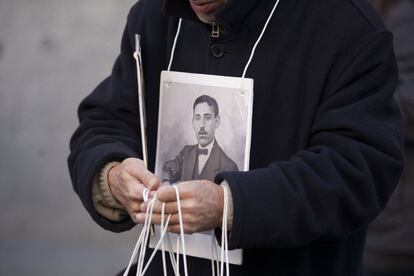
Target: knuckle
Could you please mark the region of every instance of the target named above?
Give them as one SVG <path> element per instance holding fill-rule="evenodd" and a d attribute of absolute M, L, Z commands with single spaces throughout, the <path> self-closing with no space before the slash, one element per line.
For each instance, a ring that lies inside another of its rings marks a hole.
<path fill-rule="evenodd" d="M 170 232 L 175 233 L 179 233 L 179 229 L 175 226 L 171 226 L 169 230 Z"/>
<path fill-rule="evenodd" d="M 196 208 L 196 204 L 195 201 L 191 200 L 188 200 L 184 205 L 183 203 L 182 209 L 186 211 L 186 212 L 190 212 L 190 213 Z"/>
<path fill-rule="evenodd" d="M 145 166 L 144 161 L 140 159 L 135 159 L 137 160 L 137 164 L 143 167 Z"/>
<path fill-rule="evenodd" d="M 150 175 L 148 179 L 148 181 L 150 185 L 154 185 L 157 181 L 157 179 L 154 175 Z"/>
<path fill-rule="evenodd" d="M 129 215 L 134 223 L 138 223 L 138 221 L 134 213 L 127 209 Z"/>
<path fill-rule="evenodd" d="M 183 227 L 184 232 L 188 234 L 192 234 L 195 233 L 195 227 L 191 225 L 187 224 L 186 223 Z"/>
<path fill-rule="evenodd" d="M 118 175 L 120 179 L 124 181 L 128 178 L 129 174 L 126 170 L 122 170 L 118 172 Z"/>
<path fill-rule="evenodd" d="M 140 167 L 144 166 L 144 162 L 140 159 L 136 158 L 130 158 L 129 164 L 135 166 L 140 166 Z"/>
<path fill-rule="evenodd" d="M 140 204 L 137 202 L 130 202 L 130 208 L 135 212 L 139 211 L 140 207 Z"/>
<path fill-rule="evenodd" d="M 126 202 L 129 208 L 130 207 L 132 209 L 134 209 L 140 206 L 139 202 L 136 200 L 132 200 L 131 198 L 127 198 L 126 201 Z"/>
<path fill-rule="evenodd" d="M 128 186 L 125 192 L 126 197 L 130 200 L 132 200 L 134 194 L 133 190 L 131 190 Z"/>
<path fill-rule="evenodd" d="M 126 165 L 129 165 L 134 162 L 134 158 L 126 158 L 122 163 Z"/>
<path fill-rule="evenodd" d="M 154 221 L 155 219 L 154 224 L 161 224 L 161 216 L 160 215 L 156 215 L 154 219 Z"/>
<path fill-rule="evenodd" d="M 193 216 L 189 215 L 191 214 L 186 213 L 184 214 L 183 215 L 183 223 L 192 223 L 194 220 Z"/>

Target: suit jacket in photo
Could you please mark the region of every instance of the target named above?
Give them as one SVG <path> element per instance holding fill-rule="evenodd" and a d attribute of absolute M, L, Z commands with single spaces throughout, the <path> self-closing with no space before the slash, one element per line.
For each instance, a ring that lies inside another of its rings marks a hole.
<path fill-rule="evenodd" d="M 179 181 L 185 181 L 197 179 L 203 179 L 213 181 L 216 175 L 221 172 L 228 171 L 238 171 L 238 168 L 235 162 L 229 157 L 226 154 L 221 148 L 216 141 L 215 141 L 208 159 L 204 167 L 201 172 L 198 172 L 198 153 L 197 155 L 198 144 L 185 146 L 175 158 L 164 163 L 163 168 L 163 176 L 162 178 L 163 182 L 167 181 L 171 183 L 175 183 Z"/>

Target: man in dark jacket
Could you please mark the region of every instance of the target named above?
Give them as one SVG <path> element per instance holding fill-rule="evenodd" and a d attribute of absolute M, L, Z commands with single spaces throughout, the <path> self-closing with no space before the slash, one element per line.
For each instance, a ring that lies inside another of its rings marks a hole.
<path fill-rule="evenodd" d="M 366 0 L 299 1 L 281 0 L 254 55 L 246 76 L 255 80 L 250 165 L 249 172 L 222 172 L 214 179 L 220 186 L 205 180 L 184 182 L 178 185 L 183 204 L 190 206 L 186 211 L 185 228 L 189 233 L 219 227 L 221 218 L 223 189 L 229 189 L 231 206 L 227 220 L 231 230 L 229 248 L 243 248 L 243 266 L 231 266 L 232 275 L 362 275 L 361 259 L 367 225 L 385 205 L 399 178 L 402 167 L 402 139 L 399 112 L 392 98 L 397 79 L 397 71 L 392 46 L 392 37 L 371 5 Z M 241 76 L 251 52 L 275 3 L 271 0 L 206 1 L 189 0 L 141 0 L 131 9 L 121 46 L 121 52 L 110 77 L 103 81 L 81 104 L 79 109 L 80 125 L 72 138 L 69 166 L 74 188 L 94 220 L 105 229 L 117 232 L 128 230 L 144 219 L 145 204 L 141 205 L 144 186 L 156 189 L 160 199 L 173 193 L 169 187 L 158 188 L 159 180 L 152 174 L 156 145 L 160 72 L 167 68 L 179 18 L 183 18 L 181 32 L 178 38 L 172 70 L 230 76 Z M 135 33 L 141 34 L 147 98 L 146 103 L 148 127 L 149 171 L 142 165 L 138 119 L 136 73 L 133 55 Z M 210 262 L 190 257 L 188 263 L 190 275 L 210 275 Z M 162 265 L 158 257 L 150 267 L 150 275 L 162 275 Z M 208 198 L 211 204 L 201 206 L 190 202 L 207 203 L 199 197 Z M 208 212 L 210 220 L 200 220 L 201 212 Z"/>

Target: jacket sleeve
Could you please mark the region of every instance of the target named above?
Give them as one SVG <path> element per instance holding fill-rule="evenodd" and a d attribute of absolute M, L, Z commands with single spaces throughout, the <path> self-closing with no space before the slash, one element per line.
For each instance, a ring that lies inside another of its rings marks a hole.
<path fill-rule="evenodd" d="M 137 89 L 136 80 L 136 70 L 133 55 L 133 48 L 132 39 L 128 34 L 128 24 L 122 38 L 120 55 L 115 62 L 111 75 L 106 79 L 87 97 L 81 103 L 78 110 L 80 125 L 73 135 L 70 142 L 70 154 L 68 158 L 68 164 L 74 190 L 79 196 L 84 206 L 95 221 L 104 228 L 116 232 L 127 230 L 134 226 L 132 220 L 128 218 L 118 223 L 113 222 L 98 214 L 94 207 L 92 199 L 92 186 L 94 178 L 109 161 L 121 161 L 127 157 L 141 157 L 139 126 Z"/>
<path fill-rule="evenodd" d="M 297 247 L 315 241 L 322 241 L 340 239 L 368 224 L 383 208 L 398 181 L 402 168 L 402 140 L 400 116 L 397 106 L 392 98 L 397 79 L 397 71 L 392 46 L 392 37 L 387 31 L 369 40 L 349 62 L 345 69 L 332 85 L 327 87 L 320 102 L 311 131 L 308 148 L 298 152 L 288 160 L 275 162 L 266 167 L 245 172 L 225 172 L 218 175 L 216 182 L 226 180 L 232 192 L 234 207 L 233 227 L 229 244 L 229 248 L 278 248 Z"/>

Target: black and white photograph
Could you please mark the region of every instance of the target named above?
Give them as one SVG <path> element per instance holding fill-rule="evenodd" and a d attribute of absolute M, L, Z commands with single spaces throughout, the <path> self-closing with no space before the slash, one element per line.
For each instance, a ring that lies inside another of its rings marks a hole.
<path fill-rule="evenodd" d="M 213 181 L 218 173 L 226 171 L 247 171 L 249 167 L 253 97 L 253 80 L 249 79 L 165 71 L 161 74 L 157 148 L 155 173 L 164 185 L 173 184 L 184 181 L 203 179 Z M 211 230 L 184 236 L 188 255 L 204 258 L 211 258 L 211 253 L 203 249 L 211 247 Z M 241 264 L 242 260 L 241 250 L 229 251 L 229 262 L 235 264 Z M 150 246 L 154 247 L 159 237 L 150 240 Z M 173 245 L 178 236 L 172 235 Z"/>
<path fill-rule="evenodd" d="M 251 103 L 250 93 L 243 91 L 238 87 L 231 87 L 232 83 L 226 85 L 226 79 L 232 78 L 224 78 L 224 82 L 210 82 L 211 77 L 216 80 L 217 76 L 200 75 L 194 74 L 189 78 L 171 81 L 170 77 L 184 76 L 184 73 L 168 72 L 169 77 L 161 83 L 161 94 L 156 165 L 156 173 L 163 183 L 169 184 L 196 179 L 206 179 L 212 181 L 219 172 L 228 171 L 244 171 L 248 169 L 249 150 L 250 142 Z"/>

